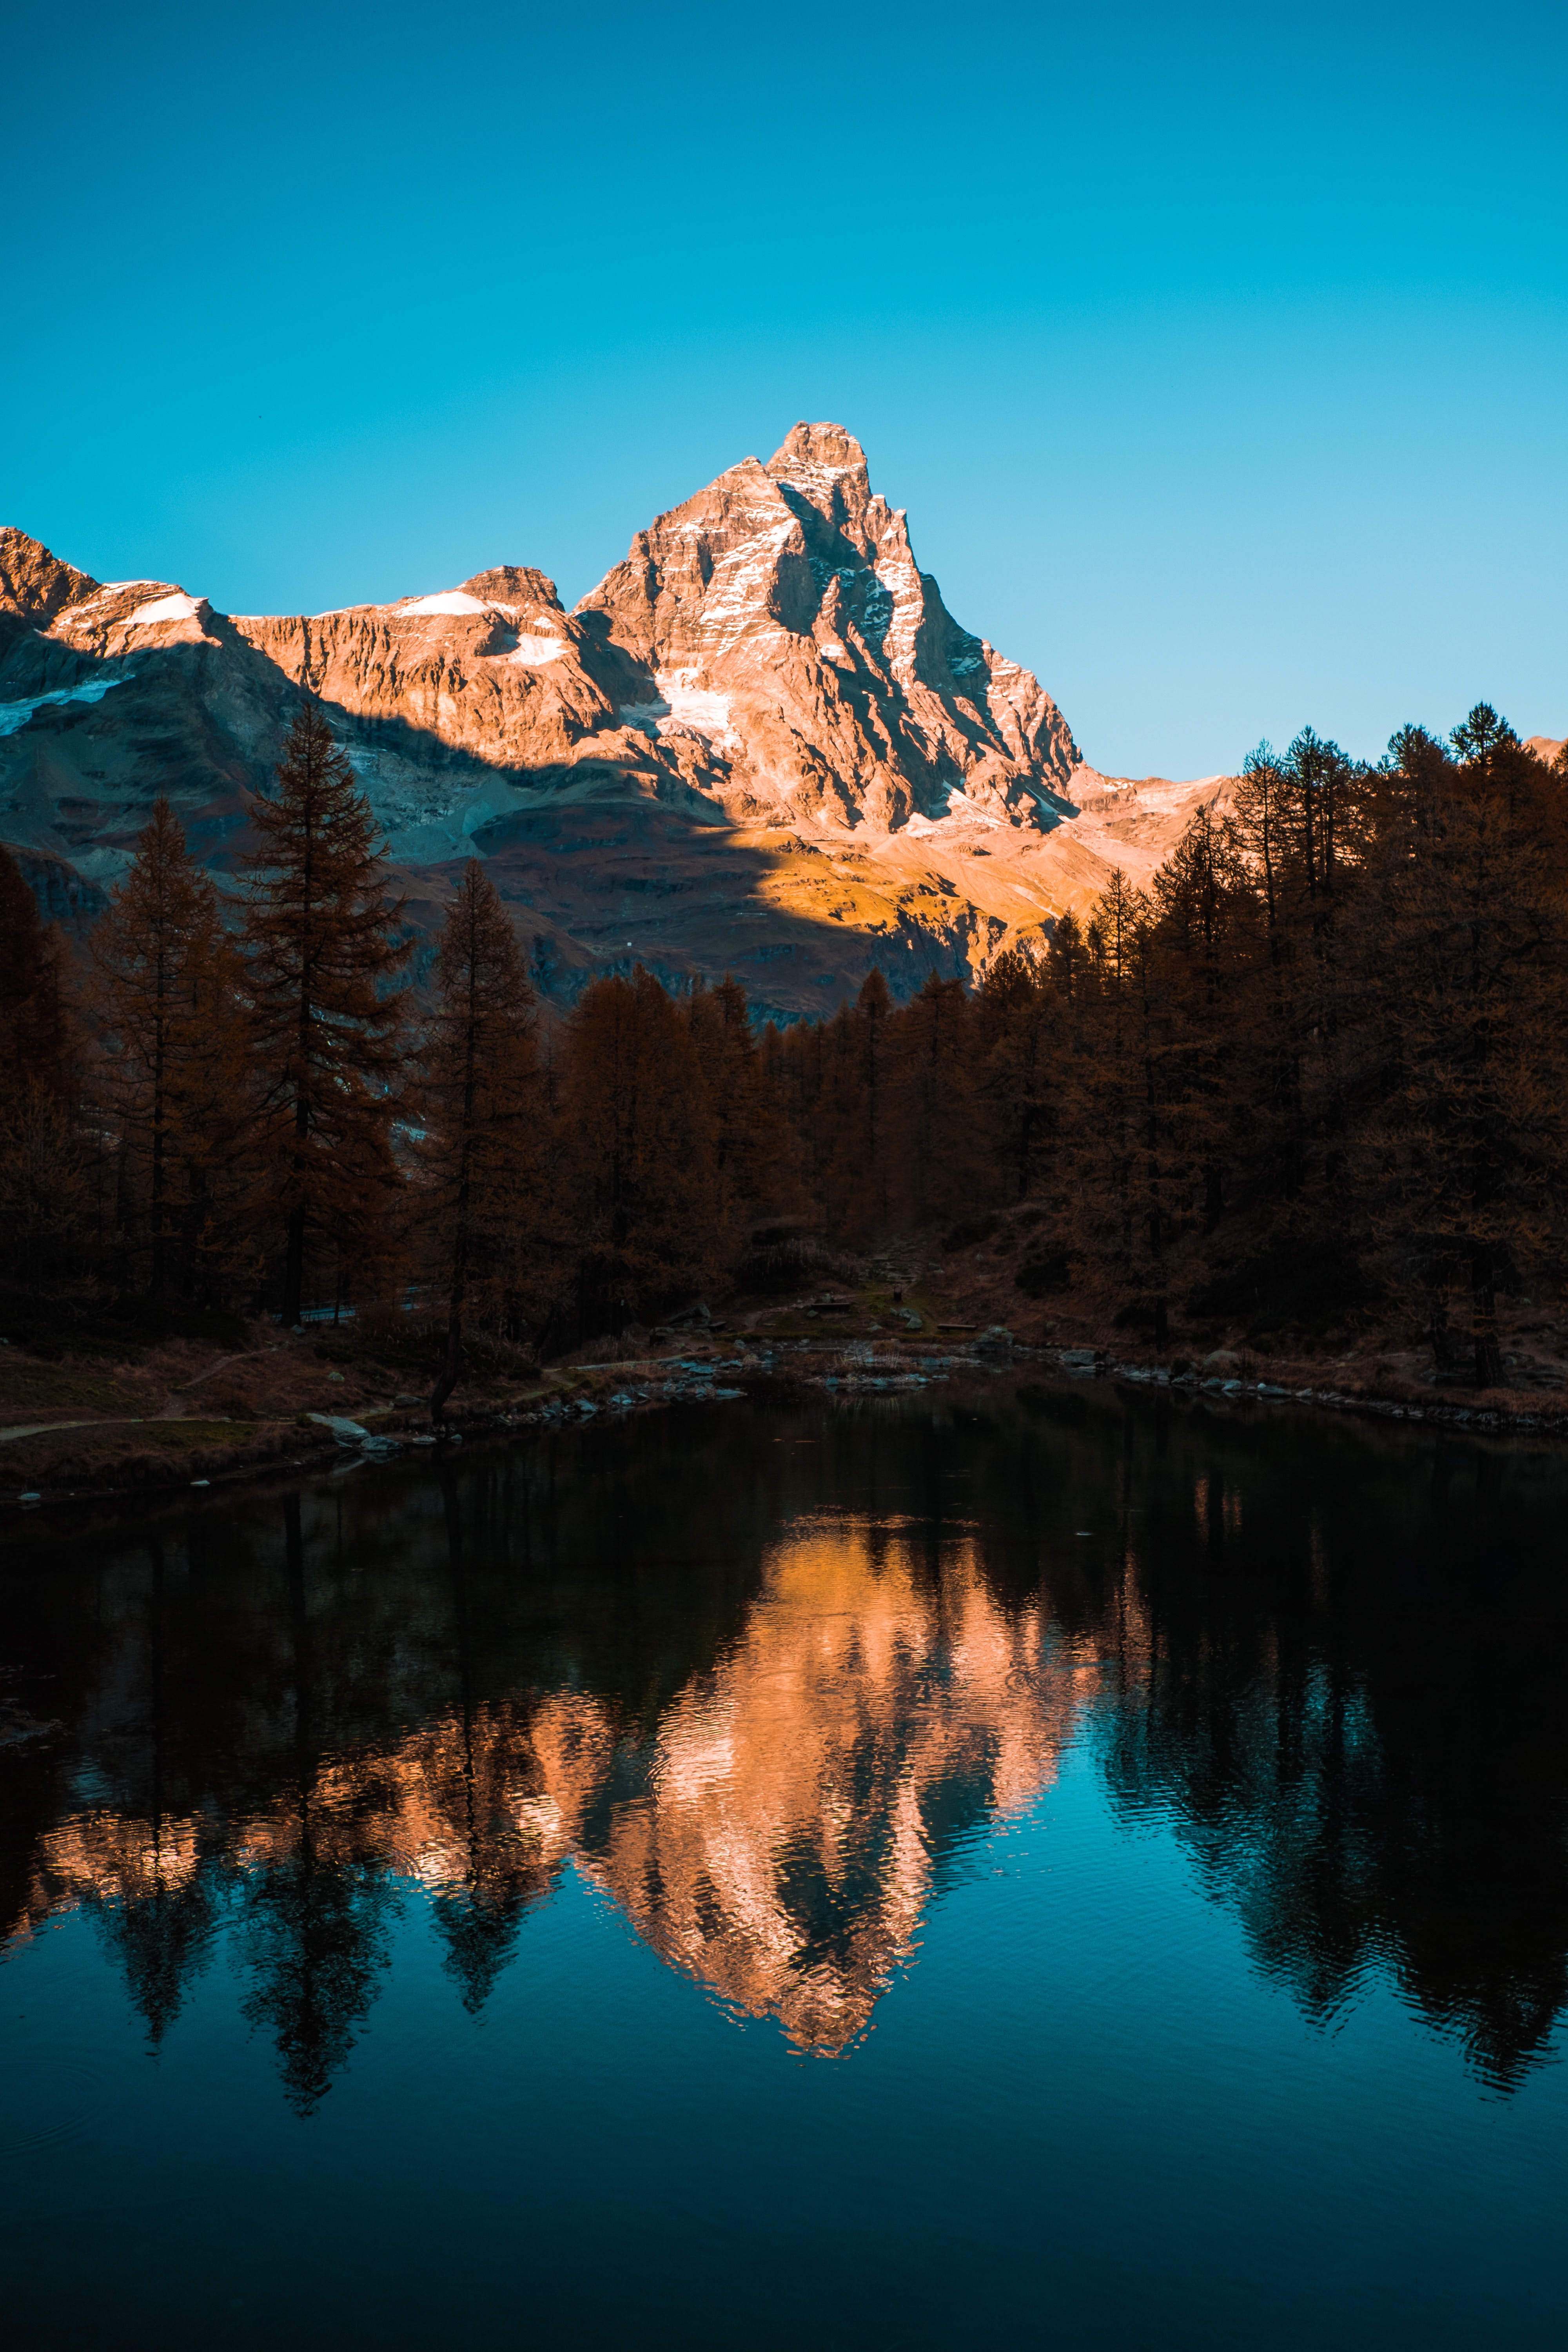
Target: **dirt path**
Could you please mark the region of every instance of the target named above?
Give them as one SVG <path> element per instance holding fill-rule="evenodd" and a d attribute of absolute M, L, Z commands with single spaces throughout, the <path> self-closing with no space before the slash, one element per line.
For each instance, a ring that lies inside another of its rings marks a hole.
<path fill-rule="evenodd" d="M 79 1419 L 52 1423 L 20 1426 L 0 1430 L 0 1444 L 45 1433 L 49 1433 L 86 1427 L 92 1428 L 145 1424 L 149 1423 L 173 1419 L 180 1417 L 165 1413 L 158 1416 L 129 1416 Z"/>

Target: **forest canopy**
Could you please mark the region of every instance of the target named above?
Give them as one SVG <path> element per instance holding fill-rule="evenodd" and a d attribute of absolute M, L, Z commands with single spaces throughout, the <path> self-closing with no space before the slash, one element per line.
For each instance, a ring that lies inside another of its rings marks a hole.
<path fill-rule="evenodd" d="M 636 1329 L 707 1293 L 787 1285 L 838 1254 L 903 1245 L 1027 1211 L 1019 1296 L 1044 1312 L 1059 1299 L 1163 1353 L 1195 1324 L 1235 1323 L 1258 1343 L 1375 1316 L 1426 1346 L 1438 1374 L 1500 1382 L 1499 1297 L 1563 1282 L 1568 1151 L 1568 766 L 1548 767 L 1484 704 L 1446 740 L 1407 727 L 1373 764 L 1306 730 L 1282 754 L 1260 746 L 1232 789 L 1204 806 L 1146 891 L 1118 872 L 1083 919 L 1069 912 L 992 962 L 976 987 L 935 972 L 901 1005 L 876 970 L 829 1021 L 758 1028 L 733 979 L 671 991 L 642 966 L 592 980 L 563 1018 L 541 1017 L 509 912 L 476 860 L 458 879 L 424 992 L 402 985 L 413 938 L 387 877 L 371 814 L 318 708 L 303 704 L 233 897 L 221 898 L 162 799 L 77 966 L 0 851 L 0 1277 L 16 1293 L 89 1286 L 105 1295 L 296 1320 L 309 1307 L 424 1302 L 447 1329 L 437 1410 L 460 1377 L 466 1337 L 483 1329 L 542 1355 Z"/>

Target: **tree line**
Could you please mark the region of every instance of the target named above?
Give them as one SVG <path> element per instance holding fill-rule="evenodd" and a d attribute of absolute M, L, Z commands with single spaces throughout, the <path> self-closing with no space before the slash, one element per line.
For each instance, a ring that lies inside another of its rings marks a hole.
<path fill-rule="evenodd" d="M 1561 1280 L 1567 1105 L 1568 769 L 1549 770 L 1486 705 L 1445 740 L 1409 727 L 1371 764 L 1306 731 L 1281 755 L 1261 746 L 1227 802 L 1203 807 L 1146 891 L 1117 871 L 1085 920 L 1065 913 L 1037 956 L 1015 946 L 972 988 L 935 973 L 901 1006 L 877 970 L 829 1021 L 757 1028 L 733 980 L 674 995 L 644 968 L 592 982 L 563 1022 L 542 1023 L 510 918 L 477 860 L 462 874 L 420 996 L 406 984 L 413 934 L 389 886 L 372 815 L 319 709 L 302 706 L 230 898 L 197 866 L 168 803 L 160 801 L 75 972 L 11 861 L 0 855 L 0 1244 L 18 1287 L 85 1280 L 145 1298 L 279 1313 L 417 1295 L 446 1318 L 438 1412 L 476 1328 L 544 1351 L 624 1331 L 722 1284 L 787 1285 L 838 1252 L 982 1234 L 992 1218 L 1022 1241 L 1019 1288 L 1143 1334 L 1162 1352 L 1195 1318 L 1286 1331 L 1373 1310 L 1425 1337 L 1439 1370 L 1500 1381 L 1499 1297 Z"/>

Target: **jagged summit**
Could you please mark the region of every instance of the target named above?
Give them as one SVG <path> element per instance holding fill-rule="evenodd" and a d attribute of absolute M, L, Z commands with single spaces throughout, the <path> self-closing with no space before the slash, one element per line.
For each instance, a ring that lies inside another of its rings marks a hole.
<path fill-rule="evenodd" d="M 765 467 L 773 479 L 804 496 L 830 528 L 838 528 L 863 515 L 870 500 L 868 468 L 864 449 L 856 438 L 837 424 L 803 422 L 796 424 Z"/>
<path fill-rule="evenodd" d="M 706 746 L 706 765 L 692 780 L 749 822 L 811 819 L 886 831 L 944 817 L 957 801 L 1034 831 L 1056 822 L 1061 792 L 1082 760 L 1065 720 L 1034 677 L 960 626 L 944 609 L 935 580 L 917 570 L 903 514 L 871 491 L 864 451 L 839 425 L 799 423 L 766 467 L 749 457 L 637 535 L 626 558 L 576 608 L 604 614 L 611 635 L 653 672 L 653 695 L 623 713 L 666 734 L 682 732 Z"/>
<path fill-rule="evenodd" d="M 56 614 L 92 592 L 98 584 L 72 566 L 60 562 L 46 546 L 15 527 L 0 527 L 0 649 L 42 620 L 46 625 Z"/>
<path fill-rule="evenodd" d="M 203 856 L 222 870 L 244 844 L 251 794 L 266 788 L 300 688 L 321 698 L 415 894 L 439 899 L 455 860 L 479 854 L 517 910 L 542 987 L 568 994 L 589 971 L 643 956 L 668 977 L 731 967 L 775 1010 L 828 1006 L 875 961 L 905 991 L 934 964 L 974 975 L 1012 938 L 1029 937 L 1104 883 L 1110 852 L 1138 866 L 1170 825 L 1118 845 L 1078 817 L 1075 778 L 1100 785 L 1039 681 L 955 621 L 914 559 L 905 517 L 873 489 L 862 446 L 839 424 L 801 421 L 767 462 L 747 457 L 635 535 L 626 557 L 569 614 L 543 572 L 510 562 L 384 603 L 292 616 L 224 615 L 198 593 L 166 581 L 95 582 L 17 530 L 0 531 L 0 837 L 57 867 L 59 889 L 114 881 L 157 794 L 169 794 Z M 1136 815 L 1107 802 L 1106 828 Z"/>

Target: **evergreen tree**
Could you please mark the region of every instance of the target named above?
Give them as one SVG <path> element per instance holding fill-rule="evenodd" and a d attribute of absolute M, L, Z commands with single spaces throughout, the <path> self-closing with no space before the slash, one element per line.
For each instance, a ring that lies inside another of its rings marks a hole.
<path fill-rule="evenodd" d="M 151 1296 L 159 1297 L 176 1278 L 186 1292 L 225 1287 L 236 1266 L 242 1202 L 244 1140 L 249 1106 L 249 1041 L 239 958 L 222 929 L 216 889 L 190 857 L 183 831 L 167 800 L 161 797 L 137 842 L 136 858 L 92 933 L 93 1008 L 107 1047 L 98 1070 L 98 1087 L 119 1136 L 121 1244 Z"/>
<path fill-rule="evenodd" d="M 838 1042 L 847 1032 L 847 1008 L 843 1008 L 833 1022 L 801 1021 L 779 1034 L 775 1050 L 778 1095 L 793 1139 L 795 1164 L 808 1199 L 819 1214 L 825 1208 L 833 1142 L 826 1118 L 830 1074 L 835 1067 Z"/>
<path fill-rule="evenodd" d="M 0 1256 L 36 1291 L 48 1274 L 66 1270 L 89 1243 L 92 1221 L 92 1189 L 89 1150 L 78 1113 L 79 1066 L 77 1034 L 68 1000 L 58 934 L 41 923 L 32 893 L 9 854 L 0 848 Z"/>
<path fill-rule="evenodd" d="M 743 989 L 729 974 L 716 989 L 699 982 L 686 1001 L 686 1019 L 707 1092 L 721 1236 L 725 1250 L 735 1247 L 743 1224 L 762 1213 L 785 1206 L 795 1192 L 792 1141 L 775 1084 L 759 1052 Z"/>
<path fill-rule="evenodd" d="M 461 1375 L 465 1318 L 477 1307 L 516 1326 L 521 1255 L 527 1249 L 533 1209 L 542 1101 L 534 1040 L 534 996 L 506 908 L 477 860 L 469 860 L 446 919 L 435 961 L 436 1004 L 425 1037 L 418 1102 L 426 1135 L 420 1157 L 428 1192 L 420 1200 L 420 1227 L 425 1249 L 447 1298 L 447 1356 L 430 1401 L 436 1421 Z"/>
<path fill-rule="evenodd" d="M 1293 860 L 1289 814 L 1291 779 L 1266 741 L 1247 757 L 1236 800 L 1235 822 L 1237 842 L 1251 871 L 1261 935 L 1251 1039 L 1255 1060 L 1249 1074 L 1256 1129 L 1255 1165 L 1264 1191 L 1289 1203 L 1300 1196 L 1305 1181 L 1308 1133 L 1303 1079 L 1304 1041 L 1310 1030 L 1299 983 L 1299 868 Z"/>
<path fill-rule="evenodd" d="M 1212 1234 L 1225 1210 L 1227 1172 L 1236 1155 L 1245 1112 L 1244 1092 L 1236 1086 L 1235 1045 L 1244 1022 L 1254 942 L 1254 898 L 1233 832 L 1201 807 L 1152 885 L 1150 953 L 1159 968 L 1164 1022 L 1157 1089 L 1165 1103 L 1176 1191 L 1169 1210 L 1177 1208 L 1184 1177 L 1200 1199 L 1204 1231 Z"/>
<path fill-rule="evenodd" d="M 573 1286 L 570 1318 L 584 1336 L 615 1330 L 708 1285 L 719 1265 L 718 1204 L 707 1090 L 688 1025 L 658 980 L 638 964 L 629 980 L 613 975 L 586 989 L 567 1025 L 561 1071 L 558 1236 L 569 1257 Z"/>
<path fill-rule="evenodd" d="M 14 859 L 0 846 L 0 1097 L 38 1087 L 58 1097 L 68 1096 L 74 1088 L 73 1036 L 66 1003 L 58 932 L 42 925 L 34 897 Z"/>
<path fill-rule="evenodd" d="M 975 998 L 974 1040 L 979 1062 L 978 1087 L 987 1156 L 999 1198 L 1022 1201 L 1038 1193 L 1048 1155 L 1056 1102 L 1056 1062 L 1052 997 L 1037 968 L 1020 949 L 1006 949 L 986 973 Z"/>
<path fill-rule="evenodd" d="M 243 904 L 243 938 L 254 1008 L 254 1031 L 260 1103 L 258 1133 L 264 1223 L 283 1244 L 283 1322 L 298 1323 L 310 1255 L 333 1257 L 361 1275 L 387 1267 L 389 1204 L 398 1183 L 389 1141 L 404 1002 L 385 986 L 410 952 L 396 935 L 405 901 L 388 898 L 373 816 L 318 705 L 307 700 L 300 709 L 277 772 L 278 796 L 251 805 L 259 847 L 240 864 L 249 889 Z"/>
<path fill-rule="evenodd" d="M 1155 950 L 1152 906 L 1118 868 L 1092 911 L 1087 936 L 1092 978 L 1085 1006 L 1082 1106 L 1071 1162 L 1079 1215 L 1079 1242 L 1091 1287 L 1121 1318 L 1148 1323 L 1162 1351 L 1168 1337 L 1169 1254 L 1178 1191 L 1170 1087 L 1174 1070 L 1162 961 Z"/>
<path fill-rule="evenodd" d="M 889 1127 L 890 995 L 880 969 L 873 969 L 862 984 L 853 1009 L 842 1008 L 829 1032 L 829 1070 L 825 1077 L 818 1114 L 825 1125 L 824 1205 L 834 1232 L 844 1239 L 859 1242 L 886 1230 L 891 1209 L 891 1171 Z"/>
<path fill-rule="evenodd" d="M 1450 1362 L 1449 1317 L 1462 1313 L 1477 1385 L 1496 1386 L 1503 1378 L 1496 1295 L 1548 1249 L 1564 1202 L 1566 964 L 1568 961 L 1568 846 L 1561 791 L 1491 708 L 1479 704 L 1453 735 L 1451 755 L 1417 729 L 1405 730 L 1390 748 L 1388 807 L 1377 859 L 1377 925 L 1368 945 L 1373 1020 L 1380 1034 L 1381 1100 L 1368 1114 L 1363 1139 L 1377 1191 L 1380 1229 L 1420 1292 L 1438 1367 Z"/>
<path fill-rule="evenodd" d="M 973 1208 L 981 1181 L 973 1051 L 973 1019 L 967 992 L 958 979 L 942 979 L 933 971 L 910 1004 L 897 1017 L 897 1050 L 889 1129 L 896 1182 L 894 1196 L 902 1213 L 921 1224 Z"/>
<path fill-rule="evenodd" d="M 0 1260 L 37 1295 L 48 1278 L 69 1274 L 89 1251 L 94 1222 L 93 1168 L 76 1104 L 54 1086 L 31 1075 L 0 1095 Z"/>

